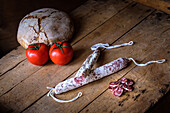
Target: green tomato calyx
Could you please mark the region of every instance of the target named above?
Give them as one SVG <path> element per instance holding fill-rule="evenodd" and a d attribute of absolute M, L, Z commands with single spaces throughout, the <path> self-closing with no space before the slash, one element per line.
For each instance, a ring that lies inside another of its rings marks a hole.
<path fill-rule="evenodd" d="M 40 44 L 29 44 L 34 46 L 32 47 L 28 47 L 28 49 L 37 50 L 39 50 L 40 46 L 41 48 Z"/>
<path fill-rule="evenodd" d="M 63 45 L 64 41 L 60 44 L 61 43 L 55 43 L 56 47 L 54 47 L 51 51 L 51 52 L 55 49 L 59 48 L 63 54 L 64 56 L 64 53 L 62 47 L 68 47 L 70 46 Z"/>

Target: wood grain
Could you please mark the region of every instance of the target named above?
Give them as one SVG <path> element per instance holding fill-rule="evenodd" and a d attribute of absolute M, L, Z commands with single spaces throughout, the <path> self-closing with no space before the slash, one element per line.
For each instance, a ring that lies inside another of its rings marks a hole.
<path fill-rule="evenodd" d="M 26 57 L 24 48 L 20 46 L 18 47 L 12 51 L 2 58 L 0 60 L 0 76 L 4 75 L 4 74 L 10 70 L 11 70 L 17 66 L 18 65 L 25 60 Z"/>
<path fill-rule="evenodd" d="M 75 24 L 75 28 L 76 32 L 75 37 L 77 37 L 78 38 L 73 38 L 72 43 L 75 43 L 80 40 L 87 35 L 93 31 L 100 26 L 114 15 L 116 14 L 128 6 L 128 5 L 133 2 L 129 0 L 120 1 L 114 0 L 89 0 L 84 4 L 72 12 L 71 11 L 71 16 L 73 19 Z"/>
<path fill-rule="evenodd" d="M 24 112 L 77 112 L 79 111 L 100 95 L 108 86 L 106 85 L 108 85 L 106 81 L 111 80 L 106 78 L 107 79 L 102 79 L 93 83 L 87 85 L 77 89 L 61 95 L 57 95 L 58 98 L 67 99 L 74 97 L 79 91 L 82 91 L 83 93 L 83 97 L 72 103 L 66 104 L 57 103 L 53 100 L 51 99 L 49 100 L 46 96 L 46 95 L 35 103 L 33 106 L 28 108 L 29 109 Z M 142 9 L 143 9 L 143 13 L 141 12 L 140 14 L 142 14 L 144 18 L 146 15 L 145 16 L 143 15 L 146 10 L 148 8 L 143 6 L 137 5 L 135 8 L 130 6 L 119 14 L 115 16 L 108 21 L 99 28 L 95 30 L 91 35 L 90 33 L 87 37 L 88 39 L 87 41 L 90 41 L 92 45 L 92 43 L 102 42 L 104 43 L 108 41 L 109 42 L 111 42 L 115 40 L 115 37 L 120 37 L 122 32 L 127 32 L 123 30 L 128 27 L 128 24 L 130 28 L 130 26 L 133 27 L 129 23 L 134 24 L 135 21 L 139 16 L 140 18 L 139 13 L 141 10 Z M 123 53 L 124 55 L 128 54 L 129 51 L 128 50 L 133 47 L 125 47 L 125 50 L 121 48 L 113 50 L 112 52 L 109 52 L 110 53 L 108 57 L 104 56 L 106 55 L 100 57 L 98 64 L 99 65 L 101 65 L 111 61 L 115 58 L 120 57 Z M 87 42 L 86 44 L 86 38 L 84 38 L 76 45 L 80 46 L 79 44 L 83 43 L 84 41 L 85 46 L 82 48 L 84 48 L 88 46 L 90 45 Z M 117 77 L 120 77 L 120 75 L 127 72 L 130 69 L 131 65 L 128 69 L 128 70 L 120 72 L 121 74 L 112 76 L 110 77 L 113 79 Z M 130 13 L 132 10 L 139 11 L 138 13 L 136 13 L 135 12 L 135 16 L 131 16 L 134 15 L 133 13 Z M 118 24 L 119 26 L 123 25 L 127 25 L 126 27 L 119 27 L 119 28 L 114 24 Z M 99 35 L 101 36 L 95 36 L 96 33 L 103 32 Z M 113 51 L 118 50 L 118 51 L 122 50 L 122 52 L 113 52 Z M 126 40 L 127 41 L 124 40 L 123 42 L 128 42 L 129 40 L 130 39 Z M 111 37 L 106 40 L 104 39 L 107 37 Z M 126 20 L 133 20 L 128 22 Z M 116 29 L 117 33 L 113 31 Z M 128 14 L 130 16 L 127 16 L 127 12 Z M 106 37 L 105 38 L 101 38 L 104 37 Z M 117 44 L 121 42 L 116 43 Z M 88 49 L 90 47 L 86 48 Z M 41 107 L 44 106 L 46 106 L 45 107 Z M 120 20 L 121 22 L 118 21 Z M 44 105 L 49 105 L 47 106 Z"/>
<path fill-rule="evenodd" d="M 50 86 L 54 87 L 57 83 L 73 76 L 84 60 L 91 53 L 90 47 L 94 44 L 101 42 L 103 43 L 118 44 L 128 42 L 132 39 L 135 43 L 135 45 L 122 48 L 107 50 L 103 51 L 95 67 L 105 64 L 119 57 L 133 57 L 138 61 L 143 63 L 149 60 L 164 58 L 169 59 L 169 29 L 170 28 L 168 15 L 161 12 L 153 12 L 153 9 L 147 7 L 139 4 L 133 3 L 126 7 L 128 4 L 125 3 L 122 9 L 122 3 L 120 2 L 121 9 L 114 9 L 114 6 L 110 6 L 113 11 L 116 11 L 111 15 L 111 10 L 105 8 L 101 10 L 102 14 L 98 15 L 99 12 L 92 10 L 94 6 L 98 7 L 99 10 L 102 6 L 102 4 L 109 3 L 103 6 L 106 7 L 112 2 L 110 1 L 89 1 L 89 5 L 85 4 L 86 8 L 80 5 L 80 9 L 84 11 L 84 15 L 88 15 L 88 18 L 80 16 L 75 14 L 74 19 L 82 20 L 82 24 L 81 22 L 76 23 L 78 28 L 82 30 L 76 32 L 75 37 L 76 40 L 72 40 L 72 43 L 74 51 L 74 59 L 68 65 L 62 66 L 55 65 L 51 62 L 47 63 L 45 66 L 35 67 L 29 64 L 27 60 L 22 61 L 5 71 L 0 80 L 2 86 L 5 90 L 1 92 L 0 100 L 1 112 L 36 112 L 34 113 L 64 112 L 122 112 L 126 110 L 129 112 L 144 112 L 160 98 L 169 91 L 169 78 L 167 78 L 169 73 L 169 62 L 162 64 L 154 64 L 147 67 L 137 67 L 132 63 L 125 69 L 117 73 L 72 91 L 60 95 L 56 95 L 58 98 L 69 99 L 75 96 L 79 91 L 83 91 L 83 96 L 74 102 L 63 104 L 56 102 L 50 98 L 46 97 L 47 91 L 46 86 Z M 114 81 L 119 79 L 124 76 L 130 78 L 132 78 L 135 82 L 135 89 L 133 92 L 129 92 L 125 95 L 119 98 L 115 98 L 107 89 L 109 81 Z M 90 24 L 93 23 L 93 19 L 98 20 L 99 19 L 98 23 Z M 92 9 L 88 9 L 87 6 L 92 6 Z M 31 69 L 25 70 L 24 67 L 27 67 Z M 10 83 L 6 86 L 5 82 Z M 84 24 L 89 24 L 89 26 L 83 25 Z M 119 7 L 117 3 L 115 7 Z M 106 13 L 102 12 L 105 9 Z M 95 5 L 97 2 L 100 4 Z M 75 12 L 78 12 L 76 8 Z M 87 13 L 92 11 L 92 13 Z M 90 17 L 92 20 L 89 20 Z M 81 25 L 77 24 L 81 23 Z"/>
<path fill-rule="evenodd" d="M 132 0 L 143 4 L 154 8 L 165 12 L 168 14 L 170 14 L 170 1 L 168 0 Z"/>
<path fill-rule="evenodd" d="M 76 27 L 75 37 L 74 35 L 72 42 L 71 40 L 72 45 L 87 35 L 87 34 L 95 29 L 107 20 L 118 12 L 125 8 L 126 6 L 130 4 L 130 2 L 129 1 L 123 2 L 116 2 L 116 0 L 109 0 L 105 2 L 99 1 L 89 0 L 89 1 L 78 8 L 72 11 L 70 15 L 73 19 Z M 7 71 L 14 67 L 19 63 L 26 59 L 25 52 L 22 47 L 18 47 L 16 52 L 15 49 L 8 54 L 11 54 L 16 57 L 10 57 L 10 60 L 9 57 L 11 55 L 4 56 L 4 57 L 0 59 L 0 75 L 1 75 Z M 14 62 L 10 65 L 9 65 L 11 62 L 11 61 Z M 3 66 L 5 65 L 8 65 L 7 67 Z M 94 20 L 95 20 L 95 22 L 91 22 Z M 18 59 L 14 58 L 17 57 L 18 57 Z M 18 52 L 19 50 L 19 53 L 15 53 Z M 87 17 L 88 14 L 88 19 Z M 104 4 L 106 5 L 103 5 Z M 107 6 L 109 7 L 106 7 Z"/>
<path fill-rule="evenodd" d="M 128 5 L 129 4 L 128 0 L 127 2 L 119 2 L 116 4 L 112 4 L 116 1 L 114 0 L 108 0 L 107 2 L 95 1 L 91 0 L 89 1 L 79 8 L 75 9 L 71 14 L 75 21 L 76 20 L 80 22 L 75 24 L 80 26 L 76 28 L 80 30 L 75 32 L 74 40 L 70 43 L 73 45 L 74 45 L 74 43 L 81 39 L 89 33 L 89 32 L 94 30 L 112 16 L 114 15 Z M 13 88 L 22 81 L 30 76 L 41 68 L 43 67 L 41 66 L 34 66 L 32 65 L 26 60 L 25 51 L 20 45 L 17 50 L 14 50 L 7 55 L 0 59 L 0 70 L 1 74 L 0 81 L 1 87 L 0 92 L 1 90 L 0 95 L 1 95 L 7 92 Z M 6 79 L 7 80 L 11 82 L 9 84 L 5 84 Z M 97 23 L 94 23 L 88 22 L 94 20 L 95 19 Z M 97 10 L 97 14 L 93 11 L 91 10 Z M 88 19 L 86 16 L 88 12 Z M 108 8 L 105 6 L 108 5 L 109 6 Z M 76 52 L 81 50 L 75 50 Z M 107 5 L 103 5 L 102 4 L 104 3 Z M 18 71 L 16 73 L 16 70 L 20 70 Z M 111 4 L 109 3 L 114 2 Z M 51 63 L 48 64 L 51 65 Z M 87 9 L 89 10 L 84 10 Z M 23 74 L 24 72 L 24 76 Z"/>
<path fill-rule="evenodd" d="M 133 113 L 140 112 L 144 112 L 154 105 L 161 97 L 169 91 L 169 82 L 170 78 L 168 78 L 168 75 L 169 71 L 167 67 L 170 64 L 166 63 L 162 65 L 157 64 L 153 65 L 155 64 L 142 68 L 143 67 L 136 67 L 127 74 L 126 75 L 125 77 L 129 78 L 134 80 L 135 82 L 134 88 L 135 88 L 133 92 L 129 92 L 124 95 L 121 97 L 116 97 L 108 90 L 107 90 L 100 96 L 90 104 L 82 111 L 83 113 L 86 112 L 92 113 L 93 112 L 119 112 L 121 113 L 125 111 L 128 112 Z M 169 60 L 169 55 L 166 53 L 161 55 L 159 51 L 157 54 L 153 54 L 147 57 L 142 63 L 146 62 L 149 60 L 156 59 L 160 59 L 158 58 L 163 57 Z M 161 51 L 165 48 L 162 48 L 158 50 L 162 50 Z M 105 104 L 100 104 L 101 102 Z M 166 48 L 166 49 L 170 49 L 168 48 Z M 152 56 L 155 55 L 155 57 Z M 156 72 L 154 71 L 157 70 Z"/>
<path fill-rule="evenodd" d="M 165 62 L 167 63 L 161 64 L 152 64 L 148 66 L 144 67 L 140 67 L 136 66 L 130 71 L 126 74 L 122 76 L 126 77 L 135 81 L 134 90 L 133 92 L 128 92 L 124 95 L 121 97 L 115 97 L 108 89 L 105 91 L 95 100 L 85 108 L 81 111 L 84 112 L 120 112 L 120 113 L 124 112 L 124 111 L 133 113 L 140 112 L 144 112 L 154 105 L 161 97 L 169 91 L 170 80 L 169 73 L 170 72 L 169 67 L 169 62 Z M 128 38 L 130 37 L 136 42 L 134 46 L 136 48 L 137 47 L 140 51 L 133 50 L 133 52 L 129 54 L 135 58 L 139 58 L 144 61 L 141 62 L 144 63 L 151 60 L 155 60 L 164 58 L 168 61 L 170 60 L 170 57 L 168 52 L 170 48 L 169 44 L 170 42 L 170 38 L 169 40 L 170 32 L 166 30 L 169 29 L 170 25 L 167 19 L 167 15 L 166 15 L 162 13 L 162 17 L 160 21 L 156 15 L 161 12 L 155 12 L 154 14 L 153 14 L 139 25 L 128 33 L 128 34 L 121 38 L 122 41 L 125 37 Z M 137 56 L 132 53 L 136 53 L 141 56 L 135 57 Z M 140 48 L 139 48 L 136 46 L 140 46 Z M 102 102 L 104 104 L 99 104 Z M 142 51 L 144 52 L 139 52 Z"/>
<path fill-rule="evenodd" d="M 41 68 L 39 67 L 34 67 L 33 65 L 30 69 L 26 70 L 25 71 L 25 68 L 23 67 L 28 67 L 32 66 L 29 64 L 29 65 L 26 64 L 29 62 L 26 60 L 23 62 L 18 62 L 20 63 L 15 66 L 11 68 L 10 67 L 8 71 L 7 69 L 7 73 L 6 71 L 1 78 L 1 81 L 4 81 L 0 83 L 2 83 L 3 86 L 1 88 L 1 95 L 5 93 L 9 93 L 7 92 L 14 90 L 14 86 L 15 88 L 19 83 L 24 81 L 24 80 L 30 76 L 36 76 L 33 74 L 34 75 L 30 74 L 33 73 L 37 71 L 38 70 L 40 71 L 38 72 L 40 72 L 44 69 L 40 70 L 39 69 Z M 60 67 L 60 66 L 52 66 L 54 68 L 53 71 L 51 69 L 51 73 L 55 72 L 57 68 Z M 12 81 L 8 84 L 5 84 L 5 80 Z M 20 55 L 21 55 L 21 56 L 25 54 L 25 51 L 21 51 L 23 52 L 19 54 Z M 112 16 L 117 12 L 120 10 L 118 9 L 117 8 L 115 13 L 113 11 L 113 15 Z M 124 3 L 124 7 L 126 7 L 127 3 L 128 2 Z M 94 19 L 93 16 L 95 16 L 95 14 L 92 16 L 91 15 L 92 19 Z M 27 65 L 27 66 L 21 67 L 23 66 L 21 65 Z M 14 59 L 10 59 L 12 60 L 16 60 L 15 57 Z M 50 62 L 48 65 L 51 66 L 51 64 Z M 18 73 L 16 73 L 15 70 L 20 70 L 16 72 Z M 83 30 L 84 31 L 86 31 L 87 28 Z M 94 4 L 90 4 L 88 5 L 92 5 Z M 52 68 L 50 67 L 46 66 L 49 68 Z M 16 57 L 18 55 L 18 54 L 17 53 Z M 96 1 L 95 4 L 97 4 Z M 122 4 L 120 4 L 121 6 L 122 6 Z M 103 18 L 102 16 L 104 15 L 100 16 Z M 9 63 L 11 62 L 9 61 L 8 61 Z M 26 71 L 27 71 L 29 72 L 27 73 Z M 24 74 L 24 76 L 21 75 Z M 67 66 L 64 68 L 65 69 Z M 121 7 L 119 7 L 121 8 L 123 7 Z M 105 17 L 104 19 L 106 19 Z M 91 24 L 90 22 L 89 24 Z M 91 28 L 93 28 L 92 26 Z M 80 30 L 79 32 L 81 32 Z M 79 49 L 78 51 L 80 51 Z M 77 57 L 76 55 L 75 57 Z M 4 59 L 6 59 L 5 57 Z M 54 67 L 58 67 L 56 68 Z M 37 77 L 39 77 L 38 75 Z M 38 78 L 37 80 L 39 80 Z M 20 59 L 21 61 L 21 58 Z M 11 69 L 13 70 L 10 70 Z"/>

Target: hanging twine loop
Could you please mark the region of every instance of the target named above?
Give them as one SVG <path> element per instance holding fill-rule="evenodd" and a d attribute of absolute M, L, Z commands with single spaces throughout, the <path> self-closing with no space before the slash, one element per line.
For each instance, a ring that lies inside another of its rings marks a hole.
<path fill-rule="evenodd" d="M 129 41 L 131 42 L 120 44 L 121 45 L 116 45 L 110 46 L 107 42 L 106 44 L 100 43 L 96 44 L 91 47 L 91 51 L 92 49 L 93 51 L 99 48 L 111 49 L 125 46 L 129 45 L 133 45 L 135 43 L 133 41 Z"/>
<path fill-rule="evenodd" d="M 132 61 L 136 64 L 134 65 L 141 66 L 146 66 L 153 63 L 163 63 L 167 60 L 165 59 L 163 59 L 154 61 L 150 61 L 144 64 L 139 64 L 132 58 L 126 58 L 130 61 Z"/>
<path fill-rule="evenodd" d="M 65 103 L 72 102 L 76 100 L 80 97 L 82 96 L 82 92 L 79 92 L 77 96 L 72 99 L 68 100 L 62 100 L 58 99 L 54 96 L 55 90 L 55 88 L 49 87 L 46 88 L 51 90 L 47 93 L 47 96 L 51 96 L 54 100 L 61 103 Z"/>

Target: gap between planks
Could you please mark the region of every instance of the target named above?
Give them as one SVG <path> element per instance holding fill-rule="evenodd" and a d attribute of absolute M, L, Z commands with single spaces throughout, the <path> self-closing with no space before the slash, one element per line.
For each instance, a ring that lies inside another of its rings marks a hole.
<path fill-rule="evenodd" d="M 18 85 L 28 78 L 29 78 L 29 76 L 27 77 L 20 82 L 15 85 L 13 85 L 15 86 L 11 88 L 3 94 L 1 95 L 0 96 L 0 97 L 6 94 L 16 87 Z M 32 75 L 38 71 L 40 70 L 37 70 L 32 73 L 29 75 Z M 41 66 L 40 69 L 42 68 Z"/>
<path fill-rule="evenodd" d="M 84 38 L 86 37 L 100 27 L 108 21 L 115 16 L 128 7 L 133 4 L 134 4 L 134 2 L 130 2 L 132 3 L 128 3 L 130 4 L 125 7 L 121 9 L 115 14 L 102 23 L 98 26 L 89 32 L 84 36 L 72 44 L 74 45 L 80 41 Z"/>
<path fill-rule="evenodd" d="M 4 72 L 4 74 L 3 72 L 0 76 L 1 77 L 4 75 L 15 68 L 24 61 L 26 60 L 26 58 L 22 60 L 12 67 Z M 1 80 L 3 78 L 0 78 L 0 79 Z"/>
<path fill-rule="evenodd" d="M 141 23 L 147 18 L 155 12 L 157 10 L 153 10 L 152 12 L 143 19 L 138 23 L 131 28 L 117 39 L 113 42 L 110 44 L 112 45 L 117 41 L 119 40 L 127 34 L 138 25 Z"/>

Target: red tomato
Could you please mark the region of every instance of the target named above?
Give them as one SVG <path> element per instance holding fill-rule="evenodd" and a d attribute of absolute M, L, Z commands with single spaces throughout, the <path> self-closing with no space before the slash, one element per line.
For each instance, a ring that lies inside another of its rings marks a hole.
<path fill-rule="evenodd" d="M 30 62 L 35 65 L 42 65 L 44 64 L 48 61 L 49 57 L 49 53 L 48 55 L 49 48 L 46 44 L 40 43 L 37 43 L 29 45 L 26 51 L 26 56 L 29 62 Z"/>
<path fill-rule="evenodd" d="M 73 50 L 71 45 L 67 42 L 58 42 L 54 44 L 53 44 L 50 49 L 49 51 L 49 55 L 52 61 L 56 64 L 60 65 L 64 65 L 70 62 L 73 56 Z"/>

